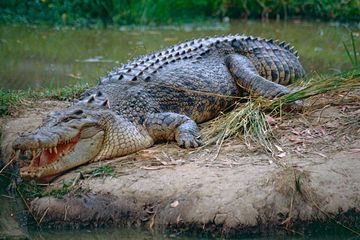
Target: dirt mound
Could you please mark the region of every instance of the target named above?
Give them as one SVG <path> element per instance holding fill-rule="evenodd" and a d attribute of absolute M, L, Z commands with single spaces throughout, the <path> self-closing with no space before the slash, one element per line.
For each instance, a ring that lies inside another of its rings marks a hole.
<path fill-rule="evenodd" d="M 356 214 L 346 218 L 346 225 L 351 228 L 359 227 L 360 194 L 360 103 L 357 96 L 326 95 L 315 99 L 307 103 L 308 109 L 304 114 L 272 119 L 272 125 L 276 139 L 277 151 L 272 157 L 257 145 L 246 146 L 240 138 L 233 138 L 224 142 L 220 149 L 215 145 L 191 151 L 182 149 L 173 144 L 158 144 L 153 147 L 125 157 L 86 165 L 69 172 L 57 179 L 44 190 L 49 195 L 29 201 L 30 210 L 38 223 L 56 227 L 109 226 L 145 226 L 151 230 L 203 230 L 220 234 L 235 232 L 272 232 L 286 229 L 290 231 L 295 223 L 307 223 L 320 220 L 329 221 L 340 216 L 348 216 L 349 211 Z M 14 117 L 3 120 L 3 153 L 9 153 L 9 144 L 17 133 L 30 130 L 39 125 L 42 118 L 51 110 L 64 107 L 64 103 L 47 101 L 26 110 L 21 111 Z M 202 130 L 208 126 L 203 123 Z"/>

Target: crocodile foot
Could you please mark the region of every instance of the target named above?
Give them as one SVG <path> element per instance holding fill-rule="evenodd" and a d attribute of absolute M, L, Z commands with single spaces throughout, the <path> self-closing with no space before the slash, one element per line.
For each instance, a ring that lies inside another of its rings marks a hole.
<path fill-rule="evenodd" d="M 303 101 L 297 100 L 291 103 L 287 104 L 286 104 L 282 106 L 282 110 L 285 112 L 295 112 L 302 113 L 304 109 L 304 105 Z"/>
<path fill-rule="evenodd" d="M 190 133 L 186 132 L 186 133 L 179 134 L 179 135 L 176 139 L 177 142 L 180 147 L 187 148 L 196 148 L 202 145 L 202 140 L 201 142 L 200 137 L 198 137 Z"/>

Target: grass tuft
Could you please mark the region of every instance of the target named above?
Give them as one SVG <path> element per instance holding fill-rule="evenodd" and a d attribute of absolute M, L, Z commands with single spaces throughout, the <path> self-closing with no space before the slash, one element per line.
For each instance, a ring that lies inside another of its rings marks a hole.
<path fill-rule="evenodd" d="M 274 110 L 280 110 L 283 105 L 306 99 L 310 97 L 334 91 L 350 91 L 356 89 L 360 87 L 360 73 L 357 69 L 353 71 L 347 72 L 328 77 L 317 77 L 310 79 L 306 86 L 299 90 L 295 91 L 290 94 L 283 96 L 279 98 L 274 101 L 270 101 L 266 104 L 266 108 Z"/>
<path fill-rule="evenodd" d="M 10 114 L 10 107 L 16 104 L 17 103 L 19 103 L 22 97 L 22 94 L 15 94 L 13 91 L 4 89 L 0 89 L 0 116 Z"/>
<path fill-rule="evenodd" d="M 244 104 L 239 103 L 235 105 L 233 110 L 210 121 L 210 126 L 204 132 L 205 145 L 216 144 L 221 146 L 225 139 L 236 136 L 242 137 L 248 146 L 252 143 L 259 143 L 267 152 L 274 153 L 274 145 L 271 140 L 273 136 L 270 125 L 267 120 L 266 114 L 275 115 L 283 114 L 282 110 L 284 106 L 318 95 L 330 92 L 351 91 L 351 90 L 360 89 L 360 75 L 359 71 L 355 70 L 350 72 L 344 73 L 329 77 L 318 77 L 306 80 L 305 86 L 297 90 L 292 93 L 273 100 L 267 100 L 261 97 L 253 99 Z"/>
<path fill-rule="evenodd" d="M 16 184 L 17 190 L 19 192 L 27 198 L 29 198 L 33 199 L 37 197 L 41 197 L 42 195 L 43 188 L 36 183 L 35 181 L 31 180 L 22 180 L 22 181 Z"/>
<path fill-rule="evenodd" d="M 71 181 L 64 181 L 61 187 L 58 188 L 54 188 L 49 191 L 50 192 L 46 192 L 41 196 L 52 196 L 57 198 L 61 198 L 63 197 L 71 191 L 73 186 L 74 180 L 69 180 Z"/>
<path fill-rule="evenodd" d="M 249 145 L 253 142 L 260 143 L 266 150 L 271 151 L 272 147 L 268 140 L 272 135 L 271 128 L 266 118 L 265 113 L 261 111 L 262 99 L 256 99 L 253 101 L 249 101 L 244 104 L 238 103 L 231 112 L 221 115 L 210 122 L 210 127 L 206 129 L 204 133 L 206 141 L 205 140 L 205 145 L 209 145 L 214 144 L 221 145 L 225 139 L 234 136 L 243 136 L 246 144 Z"/>
<path fill-rule="evenodd" d="M 114 168 L 112 166 L 108 165 L 103 165 L 91 171 L 90 174 L 91 177 L 101 177 L 114 176 L 115 172 Z"/>

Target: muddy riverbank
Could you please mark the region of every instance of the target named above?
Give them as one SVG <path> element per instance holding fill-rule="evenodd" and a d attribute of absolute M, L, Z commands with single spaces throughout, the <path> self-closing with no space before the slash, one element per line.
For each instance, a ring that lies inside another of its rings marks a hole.
<path fill-rule="evenodd" d="M 144 227 L 152 231 L 161 232 L 165 230 L 180 231 L 200 230 L 218 235 L 241 233 L 275 233 L 287 231 L 306 231 L 306 227 L 315 222 L 333 225 L 335 220 L 353 230 L 360 227 L 360 105 L 357 95 L 333 94 L 310 100 L 306 103 L 308 107 L 305 113 L 271 120 L 278 147 L 273 157 L 268 154 L 259 146 L 255 145 L 246 146 L 240 138 L 234 138 L 225 141 L 219 152 L 218 145 L 190 151 L 182 149 L 171 143 L 157 145 L 153 147 L 125 157 L 86 165 L 69 172 L 43 188 L 43 196 L 27 200 L 32 214 L 38 224 L 58 228 L 70 228 L 112 226 L 127 226 Z M 30 103 L 11 117 L 1 119 L 3 136 L 2 143 L 3 154 L 9 153 L 9 144 L 19 132 L 29 131 L 37 127 L 49 111 L 65 107 L 68 103 L 52 101 Z M 200 128 L 205 129 L 209 125 L 203 124 Z"/>

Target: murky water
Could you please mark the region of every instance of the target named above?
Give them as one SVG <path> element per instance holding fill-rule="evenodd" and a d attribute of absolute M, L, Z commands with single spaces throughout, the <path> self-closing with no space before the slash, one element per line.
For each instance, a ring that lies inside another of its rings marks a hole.
<path fill-rule="evenodd" d="M 204 236 L 200 234 L 185 236 L 182 234 L 166 234 L 168 235 L 153 234 L 148 231 L 142 231 L 131 229 L 99 229 L 95 230 L 87 230 L 65 231 L 31 231 L 30 234 L 32 240 L 42 240 L 46 239 L 59 240 L 97 240 L 102 239 L 109 240 L 113 240 L 117 239 L 122 240 L 150 240 L 154 239 L 159 240 L 169 240 L 173 239 L 182 240 L 198 240 L 221 239 L 225 239 L 225 238 L 218 237 Z M 305 235 L 295 234 L 293 236 L 289 235 L 275 236 L 243 236 L 228 238 L 226 239 L 241 240 L 305 240 L 309 239 L 316 240 L 336 240 L 340 239 L 345 240 L 352 240 L 357 239 L 355 235 L 347 232 L 339 226 L 338 231 L 324 232 L 310 233 Z"/>
<path fill-rule="evenodd" d="M 20 89 L 63 86 L 83 82 L 95 84 L 99 78 L 112 68 L 136 56 L 166 47 L 178 42 L 189 39 L 212 35 L 241 33 L 250 35 L 283 40 L 293 44 L 298 50 L 303 64 L 308 73 L 329 73 L 349 69 L 351 65 L 345 53 L 343 46 L 343 40 L 350 45 L 350 30 L 346 27 L 334 24 L 315 22 L 243 22 L 239 21 L 224 25 L 217 25 L 205 24 L 201 27 L 188 26 L 182 27 L 172 27 L 157 29 L 143 29 L 139 28 L 131 30 L 125 28 L 107 29 L 58 29 L 43 27 L 15 26 L 0 25 L 0 88 Z M 357 45 L 360 46 L 360 29 L 354 29 Z"/>

